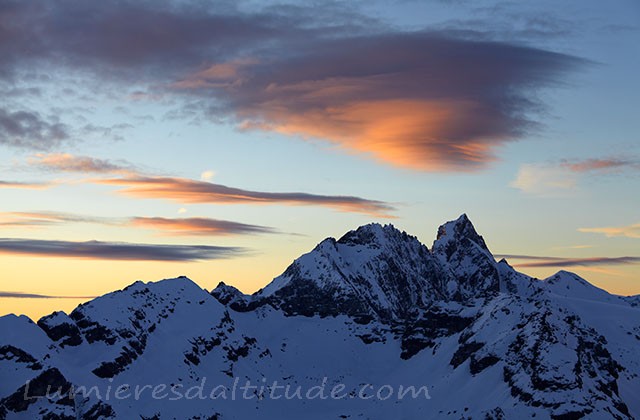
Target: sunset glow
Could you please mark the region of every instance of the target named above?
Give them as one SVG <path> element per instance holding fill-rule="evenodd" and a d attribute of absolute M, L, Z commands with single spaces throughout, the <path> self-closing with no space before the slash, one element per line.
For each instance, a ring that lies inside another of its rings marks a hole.
<path fill-rule="evenodd" d="M 69 311 L 80 302 L 137 281 L 187 275 L 209 290 L 222 280 L 249 294 L 264 286 L 293 260 L 326 237 L 337 237 L 368 222 L 392 223 L 430 245 L 439 224 L 467 212 L 491 249 L 525 273 L 543 278 L 567 268 L 613 294 L 640 294 L 640 153 L 638 19 L 640 8 L 633 1 L 542 3 L 397 2 L 296 4 L 156 2 L 81 2 L 53 0 L 45 6 L 29 1 L 10 1 L 0 7 L 0 310 L 37 317 L 58 309 Z"/>

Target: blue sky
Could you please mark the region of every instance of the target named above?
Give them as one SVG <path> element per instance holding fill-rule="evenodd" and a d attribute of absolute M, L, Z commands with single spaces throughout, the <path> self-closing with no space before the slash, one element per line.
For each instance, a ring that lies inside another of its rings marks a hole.
<path fill-rule="evenodd" d="M 5 58 L 0 66 L 0 236 L 1 292 L 80 297 L 98 295 L 140 279 L 149 280 L 185 274 L 209 289 L 222 280 L 250 293 L 258 289 L 326 236 L 336 236 L 370 221 L 392 223 L 431 244 L 438 225 L 466 211 L 495 254 L 510 255 L 509 261 L 523 271 L 543 278 L 562 268 L 575 271 L 606 290 L 623 294 L 639 294 L 640 218 L 640 151 L 638 109 L 640 54 L 640 6 L 635 2 L 496 2 L 434 1 L 281 3 L 277 2 L 103 2 L 52 1 L 45 7 L 35 2 L 8 2 L 0 7 L 0 52 Z M 83 299 L 35 299 L 4 297 L 3 311 L 41 315 L 56 308 L 69 309 Z M 131 254 L 119 247 L 125 242 L 139 247 Z"/>

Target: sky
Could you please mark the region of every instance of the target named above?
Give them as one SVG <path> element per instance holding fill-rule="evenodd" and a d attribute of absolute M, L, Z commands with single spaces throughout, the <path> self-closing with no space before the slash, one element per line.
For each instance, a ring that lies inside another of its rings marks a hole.
<path fill-rule="evenodd" d="M 437 0 L 275 2 L 271 1 L 7 1 L 0 2 L 0 314 L 25 314 L 36 319 L 55 310 L 71 311 L 77 304 L 132 283 L 186 275 L 210 291 L 222 280 L 248 294 L 257 291 L 325 237 L 336 237 L 370 222 L 391 223 L 431 246 L 439 225 L 466 212 L 497 258 L 504 257 L 519 270 L 542 279 L 562 269 L 576 272 L 597 286 L 621 295 L 640 294 L 640 53 L 640 4 L 634 0 L 607 2 L 588 0 L 517 2 Z"/>

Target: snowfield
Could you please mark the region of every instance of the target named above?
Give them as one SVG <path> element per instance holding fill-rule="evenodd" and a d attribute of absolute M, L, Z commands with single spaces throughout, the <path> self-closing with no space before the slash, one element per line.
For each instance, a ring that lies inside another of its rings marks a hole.
<path fill-rule="evenodd" d="M 294 262 L 284 273 L 252 296 L 222 283 L 210 293 L 185 277 L 146 283 L 139 282 L 79 306 L 70 315 L 58 311 L 35 322 L 23 316 L 8 315 L 0 318 L 0 419 L 301 419 L 516 419 L 520 418 L 557 419 L 623 419 L 640 417 L 640 309 L 637 296 L 625 298 L 607 293 L 574 274 L 563 271 L 541 281 L 516 272 L 506 261 L 496 262 L 486 244 L 465 215 L 441 226 L 431 249 L 390 225 L 367 224 L 337 239 L 329 238 Z"/>

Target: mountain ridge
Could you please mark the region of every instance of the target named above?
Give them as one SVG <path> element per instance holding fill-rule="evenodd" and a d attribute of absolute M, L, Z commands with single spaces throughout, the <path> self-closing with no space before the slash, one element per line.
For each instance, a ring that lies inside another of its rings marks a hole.
<path fill-rule="evenodd" d="M 316 312 L 322 316 L 340 313 L 346 305 L 352 308 L 351 314 L 365 320 L 372 317 L 381 320 L 407 320 L 402 307 L 424 309 L 435 301 L 444 300 L 462 301 L 508 289 L 513 291 L 529 287 L 529 276 L 519 275 L 508 264 L 499 269 L 482 236 L 478 235 L 467 215 L 463 214 L 457 219 L 439 227 L 437 237 L 431 251 L 415 237 L 388 224 L 371 223 L 348 232 L 339 239 L 325 238 L 313 250 L 297 259 L 279 276 L 266 286 L 251 295 L 243 295 L 242 303 L 235 304 L 235 309 L 242 310 L 242 305 L 249 309 L 268 304 L 294 314 L 310 314 Z M 316 307 L 305 298 L 310 295 L 324 303 L 322 307 Z M 404 266 L 398 266 L 397 261 L 405 262 Z M 212 293 L 223 295 L 223 290 Z M 375 265 L 373 273 L 368 269 Z"/>
<path fill-rule="evenodd" d="M 640 416 L 640 365 L 633 350 L 640 342 L 640 312 L 633 299 L 612 295 L 574 274 L 562 270 L 547 279 L 537 280 L 516 271 L 504 260 L 496 261 L 466 215 L 441 225 L 431 250 L 412 236 L 389 225 L 369 224 L 349 232 L 338 239 L 328 238 L 296 260 L 267 286 L 250 296 L 222 282 L 209 293 L 184 276 L 155 282 L 137 282 L 79 306 L 69 314 L 57 311 L 35 322 L 11 314 L 0 319 L 0 419 L 43 417 L 52 419 L 81 418 L 246 418 L 257 413 L 266 418 L 280 418 L 283 409 L 294 419 L 303 414 L 310 418 L 390 418 L 400 407 L 406 418 L 512 418 L 520 416 L 565 419 L 588 417 L 633 418 Z M 297 386 L 312 387 L 327 380 L 357 390 L 363 383 L 391 387 L 429 382 L 430 399 L 391 400 L 350 398 L 342 400 L 276 400 L 268 398 L 245 400 L 158 400 L 149 395 L 139 400 L 119 400 L 91 394 L 83 400 L 37 394 L 39 398 L 24 400 L 27 383 L 40 390 L 54 384 L 65 389 L 140 384 L 177 384 L 194 387 L 207 380 L 231 390 L 239 377 L 257 384 L 276 379 Z"/>

